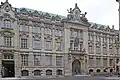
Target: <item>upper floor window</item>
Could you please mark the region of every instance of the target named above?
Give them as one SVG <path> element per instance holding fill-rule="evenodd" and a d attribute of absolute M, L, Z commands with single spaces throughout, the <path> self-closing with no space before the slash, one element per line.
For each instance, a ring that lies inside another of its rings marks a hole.
<path fill-rule="evenodd" d="M 78 31 L 74 31 L 73 33 L 73 37 L 76 37 L 74 38 L 78 37 Z"/>
<path fill-rule="evenodd" d="M 21 38 L 21 48 L 28 48 L 28 40 L 23 38 Z"/>
<path fill-rule="evenodd" d="M 22 66 L 28 66 L 28 54 L 22 54 L 21 57 Z"/>
<path fill-rule="evenodd" d="M 29 32 L 29 27 L 26 25 L 22 24 L 21 26 L 20 24 L 20 31 Z"/>
<path fill-rule="evenodd" d="M 62 44 L 62 42 L 56 42 L 56 49 L 57 51 L 61 51 L 63 47 Z"/>
<path fill-rule="evenodd" d="M 96 54 L 100 54 L 101 52 L 101 48 L 98 46 L 96 46 Z"/>
<path fill-rule="evenodd" d="M 11 28 L 11 21 L 9 20 L 4 20 L 4 27 L 7 28 Z"/>
<path fill-rule="evenodd" d="M 6 36 L 4 36 L 4 45 L 8 47 L 12 46 L 12 37 Z"/>
<path fill-rule="evenodd" d="M 60 30 L 56 29 L 55 32 L 55 36 L 63 36 L 62 30 Z"/>
<path fill-rule="evenodd" d="M 88 50 L 90 54 L 94 53 L 94 47 L 89 45 Z"/>
<path fill-rule="evenodd" d="M 45 41 L 45 50 L 52 50 L 52 41 L 50 39 L 49 41 Z"/>
<path fill-rule="evenodd" d="M 56 66 L 62 66 L 62 56 L 56 56 Z"/>
<path fill-rule="evenodd" d="M 44 55 L 46 56 L 47 64 L 48 66 L 52 66 L 52 55 Z"/>
<path fill-rule="evenodd" d="M 41 49 L 41 43 L 39 38 L 33 38 L 33 48 L 36 49 Z"/>
<path fill-rule="evenodd" d="M 40 64 L 41 58 L 41 54 L 39 53 L 34 53 L 34 64 L 35 66 L 39 66 Z"/>
<path fill-rule="evenodd" d="M 71 30 L 71 34 L 70 32 L 72 38 L 73 36 L 74 38 L 78 37 L 78 30 Z"/>
<path fill-rule="evenodd" d="M 41 31 L 40 32 L 40 27 L 32 27 L 32 32 L 35 33 L 40 33 Z"/>
<path fill-rule="evenodd" d="M 44 34 L 47 34 L 52 35 L 52 29 L 49 28 L 45 28 L 44 30 Z"/>

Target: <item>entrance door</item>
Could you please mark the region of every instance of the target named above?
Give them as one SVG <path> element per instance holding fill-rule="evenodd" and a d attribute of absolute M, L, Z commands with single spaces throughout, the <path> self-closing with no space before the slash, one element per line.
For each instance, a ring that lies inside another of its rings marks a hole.
<path fill-rule="evenodd" d="M 81 69 L 81 65 L 79 60 L 74 60 L 72 64 L 72 74 L 74 75 L 81 74 L 80 67 Z"/>
<path fill-rule="evenodd" d="M 14 67 L 14 61 L 2 61 L 2 77 L 14 77 L 15 76 Z"/>

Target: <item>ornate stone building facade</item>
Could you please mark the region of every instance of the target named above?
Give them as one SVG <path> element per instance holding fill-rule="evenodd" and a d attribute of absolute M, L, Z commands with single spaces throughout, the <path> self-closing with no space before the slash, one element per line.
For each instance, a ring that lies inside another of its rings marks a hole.
<path fill-rule="evenodd" d="M 77 5 L 78 4 L 75 4 L 75 8 L 68 10 L 68 14 L 67 17 L 62 16 L 49 13 L 45 13 L 40 11 L 33 10 L 25 8 L 14 8 L 9 4 L 8 0 L 4 1 L 6 2 L 1 2 L 0 9 L 0 68 L 1 72 L 0 75 L 3 77 L 9 77 L 13 76 L 17 77 L 22 76 L 50 76 L 73 75 L 86 73 L 97 72 L 109 72 L 118 71 L 119 68 L 116 66 L 119 61 L 119 53 L 118 55 L 119 50 L 116 44 L 117 41 L 118 31 L 114 29 L 113 25 L 112 29 L 108 26 L 98 24 L 89 22 L 85 16 L 87 13 L 82 14 L 81 11 Z"/>

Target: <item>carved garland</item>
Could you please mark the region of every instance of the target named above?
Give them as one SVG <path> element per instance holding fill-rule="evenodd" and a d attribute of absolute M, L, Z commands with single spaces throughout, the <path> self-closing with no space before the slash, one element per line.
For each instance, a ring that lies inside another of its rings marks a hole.
<path fill-rule="evenodd" d="M 1 36 L 14 36 L 15 34 L 16 33 L 9 31 L 11 30 L 5 29 L 0 31 Z"/>

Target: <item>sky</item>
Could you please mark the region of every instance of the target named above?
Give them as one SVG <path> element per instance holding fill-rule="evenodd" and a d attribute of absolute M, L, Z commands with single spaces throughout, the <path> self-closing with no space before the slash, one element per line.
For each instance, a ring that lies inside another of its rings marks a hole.
<path fill-rule="evenodd" d="M 13 6 L 11 7 L 22 8 L 28 8 L 41 11 L 57 14 L 65 16 L 67 16 L 67 9 L 72 8 L 74 8 L 76 2 L 78 5 L 78 6 L 82 12 L 82 13 L 87 12 L 86 18 L 87 17 L 90 23 L 91 22 L 92 22 L 105 25 L 109 25 L 111 28 L 113 24 L 114 26 L 115 24 L 115 29 L 116 29 L 120 28 L 118 26 L 119 23 L 118 22 L 119 17 L 118 19 L 118 6 L 119 6 L 117 2 L 115 1 L 117 0 L 8 0 L 8 2 Z M 6 0 L 0 0 L 0 2 L 4 2 Z"/>

